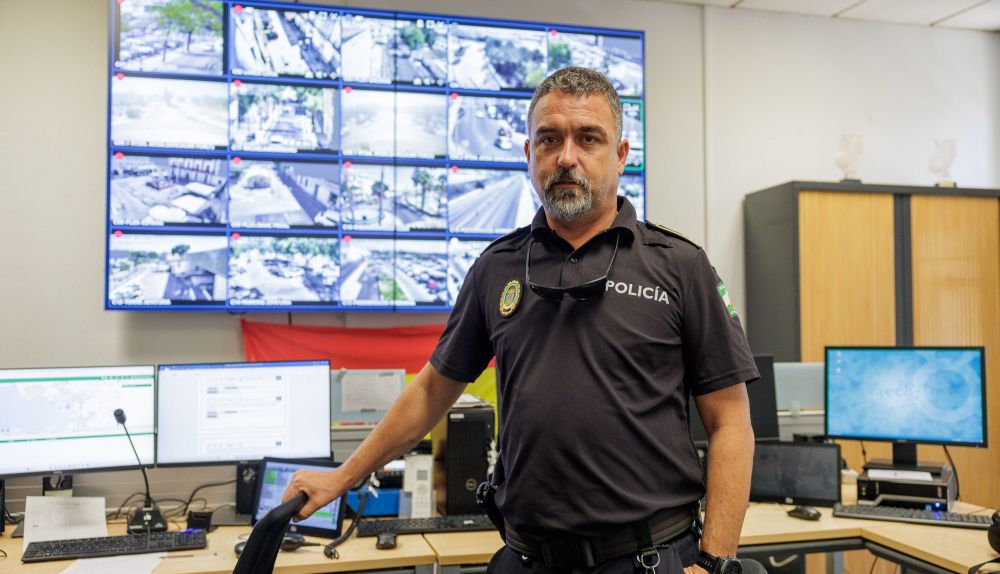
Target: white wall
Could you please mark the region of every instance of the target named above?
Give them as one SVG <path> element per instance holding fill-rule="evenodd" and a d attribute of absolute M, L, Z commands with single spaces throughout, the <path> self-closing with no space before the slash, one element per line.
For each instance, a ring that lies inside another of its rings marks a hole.
<path fill-rule="evenodd" d="M 710 257 L 734 294 L 738 310 L 744 308 L 742 199 L 745 194 L 791 180 L 838 180 L 844 176 L 834 162 L 842 133 L 855 133 L 864 137 L 859 173 L 866 183 L 933 185 L 935 178 L 927 168 L 935 137 L 957 139 L 957 156 L 950 175 L 963 187 L 1000 187 L 1000 35 L 996 34 L 711 8 L 706 10 L 707 237 Z"/>

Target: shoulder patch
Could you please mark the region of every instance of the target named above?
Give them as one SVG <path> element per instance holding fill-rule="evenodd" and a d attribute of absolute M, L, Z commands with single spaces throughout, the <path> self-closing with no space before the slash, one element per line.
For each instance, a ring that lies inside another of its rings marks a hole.
<path fill-rule="evenodd" d="M 680 239 L 695 246 L 699 249 L 701 249 L 700 245 L 692 239 L 677 231 L 656 223 L 646 221 L 645 223 L 646 227 L 672 237 Z"/>
<path fill-rule="evenodd" d="M 518 238 L 530 231 L 530 226 L 525 226 L 516 229 L 492 241 L 483 251 L 484 253 L 494 247 Z"/>

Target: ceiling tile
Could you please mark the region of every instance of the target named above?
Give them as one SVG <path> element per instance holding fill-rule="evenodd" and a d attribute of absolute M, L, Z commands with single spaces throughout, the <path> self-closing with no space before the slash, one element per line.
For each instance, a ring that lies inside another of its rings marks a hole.
<path fill-rule="evenodd" d="M 857 19 L 920 25 L 928 25 L 958 13 L 981 2 L 981 0 L 867 0 L 839 15 L 844 18 Z"/>
<path fill-rule="evenodd" d="M 737 6 L 741 8 L 792 13 L 831 16 L 857 3 L 857 0 L 812 0 L 805 2 L 801 0 L 745 0 Z"/>
<path fill-rule="evenodd" d="M 1000 0 L 990 0 L 989 2 L 975 7 L 967 11 L 945 20 L 938 23 L 936 26 L 972 29 L 990 31 L 1000 31 Z"/>

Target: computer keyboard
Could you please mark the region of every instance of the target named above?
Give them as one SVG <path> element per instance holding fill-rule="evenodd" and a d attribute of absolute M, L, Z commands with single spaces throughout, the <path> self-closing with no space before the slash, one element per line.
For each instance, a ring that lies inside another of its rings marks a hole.
<path fill-rule="evenodd" d="M 180 532 L 158 532 L 127 535 L 40 542 L 29 543 L 21 558 L 24 563 L 71 559 L 99 557 L 183 550 L 201 549 L 207 546 L 206 532 L 200 530 Z"/>
<path fill-rule="evenodd" d="M 869 519 L 915 523 L 922 524 L 982 529 L 988 529 L 991 521 L 990 517 L 986 515 L 964 514 L 946 511 L 933 511 L 918 509 L 887 506 L 850 505 L 836 504 L 833 508 L 833 515 L 839 517 Z"/>
<path fill-rule="evenodd" d="M 495 530 L 495 527 L 486 515 L 453 515 L 444 517 L 400 519 L 384 519 L 374 520 L 366 519 L 359 523 L 357 531 L 359 537 L 372 536 L 388 532 L 400 534 L 446 532 Z"/>

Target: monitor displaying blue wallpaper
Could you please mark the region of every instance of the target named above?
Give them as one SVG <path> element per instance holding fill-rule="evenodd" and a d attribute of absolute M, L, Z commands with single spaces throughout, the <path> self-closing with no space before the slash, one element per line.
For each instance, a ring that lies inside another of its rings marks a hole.
<path fill-rule="evenodd" d="M 105 308 L 127 310 L 291 311 L 296 310 L 449 310 L 472 262 L 490 241 L 529 222 L 541 205 L 529 180 L 523 150 L 533 89 L 549 74 L 565 66 L 585 66 L 605 73 L 623 98 L 623 135 L 631 145 L 618 193 L 633 202 L 640 220 L 645 216 L 644 37 L 641 31 L 589 28 L 549 23 L 479 19 L 449 15 L 389 12 L 293 3 L 217 0 L 110 0 Z"/>
<path fill-rule="evenodd" d="M 985 360 L 983 348 L 885 348 L 827 347 L 826 352 L 826 434 L 832 437 L 921 443 L 986 446 Z"/>

